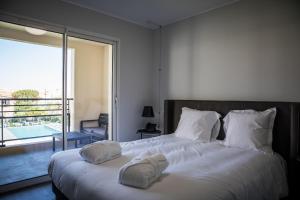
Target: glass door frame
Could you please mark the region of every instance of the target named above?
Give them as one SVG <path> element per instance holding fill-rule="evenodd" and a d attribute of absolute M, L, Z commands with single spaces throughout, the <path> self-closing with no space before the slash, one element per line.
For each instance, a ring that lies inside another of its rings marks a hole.
<path fill-rule="evenodd" d="M 76 37 L 112 45 L 112 82 L 111 95 L 112 127 L 111 125 L 112 140 L 117 140 L 117 128 L 118 110 L 119 78 L 119 67 L 120 39 L 93 32 L 90 32 L 75 28 L 63 26 L 59 24 L 50 23 L 45 21 L 27 18 L 27 17 L 16 15 L 9 13 L 4 13 L 0 11 L 0 21 L 14 24 L 23 26 L 27 26 L 61 34 L 62 34 L 63 38 L 63 43 L 62 50 L 63 56 L 62 61 L 63 65 L 62 74 L 62 94 L 63 114 L 62 118 L 63 146 L 63 150 L 67 150 L 67 140 L 66 136 L 67 130 L 67 67 L 67 58 L 68 36 L 72 37 Z M 33 185 L 42 183 L 50 181 L 49 175 L 44 175 L 42 176 L 35 177 L 28 179 L 19 181 L 12 183 L 6 185 L 0 186 L 0 194 L 19 189 Z"/>
<path fill-rule="evenodd" d="M 119 50 L 120 40 L 110 37 L 104 36 L 104 35 L 81 30 L 72 28 L 68 28 L 66 32 L 66 39 L 68 39 L 68 37 L 73 37 L 97 42 L 111 45 L 112 47 L 112 76 L 111 93 L 111 108 L 110 108 L 112 116 L 111 120 L 112 122 L 111 130 L 112 136 L 112 140 L 117 140 L 117 132 L 118 108 L 118 98 L 119 90 L 118 92 L 119 84 L 118 78 L 119 76 L 119 68 L 118 64 L 119 56 Z"/>

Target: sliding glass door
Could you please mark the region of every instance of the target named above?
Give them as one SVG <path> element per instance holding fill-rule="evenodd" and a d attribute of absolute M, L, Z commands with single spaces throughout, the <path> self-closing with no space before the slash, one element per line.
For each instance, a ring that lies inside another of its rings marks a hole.
<path fill-rule="evenodd" d="M 63 35 L 58 33 L 2 22 L 0 22 L 0 107 L 1 125 L 0 170 L 0 185 L 8 184 L 40 176 L 47 174 L 47 165 L 52 154 L 56 151 L 62 150 L 61 138 L 55 136 L 62 133 L 62 85 L 63 53 L 62 42 Z"/>
<path fill-rule="evenodd" d="M 72 145 L 69 141 L 69 148 L 82 146 L 88 143 L 111 138 L 111 118 L 112 114 L 111 110 L 112 72 L 112 45 L 96 41 L 84 39 L 73 36 L 69 36 L 67 42 L 69 50 L 67 55 L 71 58 L 69 63 L 70 67 L 68 69 L 68 85 L 72 88 L 68 92 L 68 97 L 73 99 L 71 106 L 70 131 L 66 136 L 73 139 Z"/>
<path fill-rule="evenodd" d="M 113 92 L 113 45 L 99 41 L 86 36 L 73 33 L 57 33 L 40 29 L 8 23 L 0 21 L 0 132 L 0 188 L 25 180 L 47 175 L 47 168 L 51 155 L 56 152 L 67 149 L 79 148 L 86 144 L 105 139 L 112 139 L 112 124 L 113 106 L 112 102 Z"/>

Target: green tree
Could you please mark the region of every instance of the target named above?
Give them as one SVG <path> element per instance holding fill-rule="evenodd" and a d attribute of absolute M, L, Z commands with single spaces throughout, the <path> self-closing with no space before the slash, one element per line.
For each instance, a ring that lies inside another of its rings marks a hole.
<path fill-rule="evenodd" d="M 18 90 L 12 93 L 13 98 L 38 98 L 39 96 L 39 92 L 36 90 L 27 89 L 23 90 Z"/>
<path fill-rule="evenodd" d="M 36 110 L 40 110 L 41 108 L 37 106 L 30 106 L 37 103 L 35 102 L 37 101 L 29 100 L 16 100 L 15 105 L 16 105 L 15 110 L 16 111 L 23 111 L 21 112 L 15 112 L 15 116 L 28 116 L 37 115 L 41 115 L 45 112 L 41 111 L 33 111 Z M 12 97 L 16 99 L 25 98 L 38 98 L 39 96 L 39 92 L 35 90 L 27 89 L 23 90 L 19 90 L 12 93 Z M 17 106 L 19 105 L 24 105 L 22 106 Z M 27 105 L 29 106 L 26 106 Z"/>

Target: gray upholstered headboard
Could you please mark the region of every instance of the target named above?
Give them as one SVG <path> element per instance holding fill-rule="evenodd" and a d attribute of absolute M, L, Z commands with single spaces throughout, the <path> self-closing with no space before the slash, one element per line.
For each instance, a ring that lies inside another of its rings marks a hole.
<path fill-rule="evenodd" d="M 278 102 L 263 102 L 241 101 L 221 101 L 187 100 L 165 100 L 164 109 L 164 133 L 167 134 L 173 133 L 175 131 L 180 118 L 181 112 L 181 107 L 187 107 L 195 109 L 204 110 L 211 110 L 216 111 L 222 115 L 223 118 L 230 110 L 248 109 L 252 109 L 260 111 L 273 107 L 277 107 L 277 114 L 275 120 L 273 132 L 273 147 L 274 151 L 280 154 L 287 162 L 289 166 L 290 176 L 294 170 L 294 164 L 297 157 L 297 153 L 299 156 L 299 123 L 300 103 Z M 222 126 L 218 139 L 222 140 L 225 137 Z"/>

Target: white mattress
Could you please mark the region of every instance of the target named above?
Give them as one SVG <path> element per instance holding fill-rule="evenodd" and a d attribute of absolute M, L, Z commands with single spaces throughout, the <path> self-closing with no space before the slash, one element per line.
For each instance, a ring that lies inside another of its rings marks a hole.
<path fill-rule="evenodd" d="M 266 154 L 251 150 L 245 150 L 237 148 L 230 148 L 223 146 L 220 142 L 204 143 L 177 138 L 171 134 L 157 137 L 130 142 L 121 143 L 123 155 L 119 158 L 104 163 L 99 165 L 94 165 L 83 161 L 78 152 L 78 149 L 59 152 L 53 155 L 49 167 L 49 174 L 57 188 L 65 194 L 70 199 L 82 200 L 87 199 L 91 200 L 102 199 L 116 200 L 123 199 L 138 200 L 149 199 L 169 199 L 176 200 L 182 199 L 186 200 L 201 199 L 206 199 L 210 200 L 215 199 L 229 200 L 236 199 L 278 199 L 288 194 L 286 175 L 285 163 L 279 155 L 275 154 Z M 139 189 L 122 185 L 118 183 L 118 172 L 119 168 L 135 156 L 146 151 L 163 153 L 167 158 L 169 162 L 169 166 L 159 181 L 155 183 L 147 189 Z"/>

